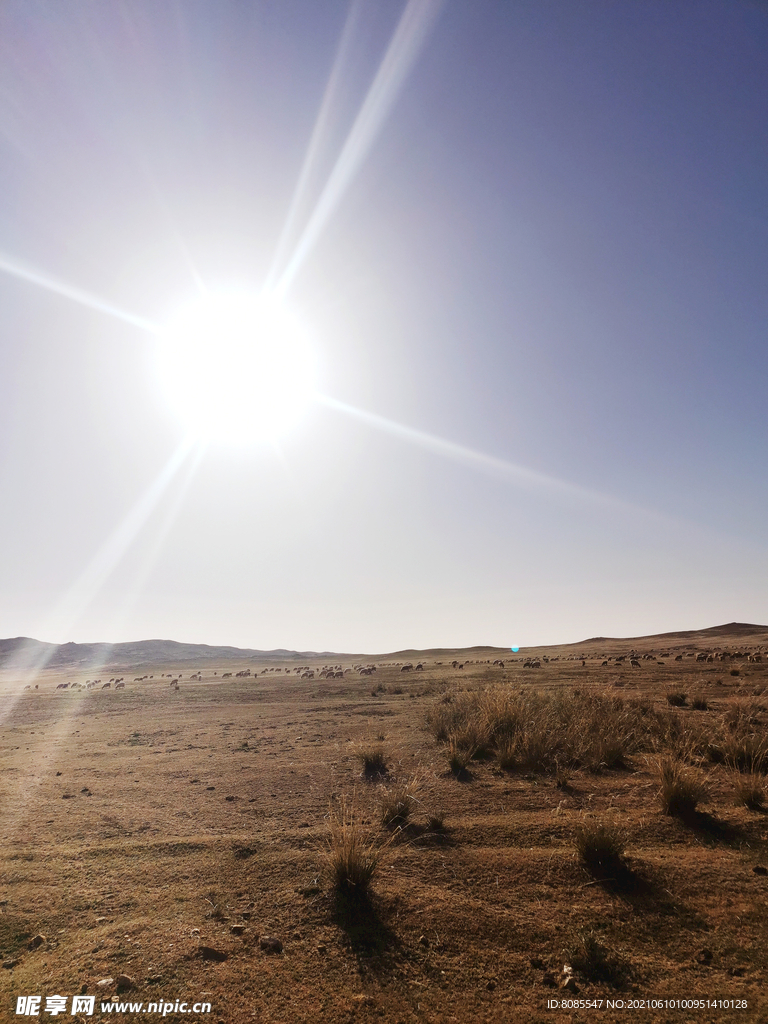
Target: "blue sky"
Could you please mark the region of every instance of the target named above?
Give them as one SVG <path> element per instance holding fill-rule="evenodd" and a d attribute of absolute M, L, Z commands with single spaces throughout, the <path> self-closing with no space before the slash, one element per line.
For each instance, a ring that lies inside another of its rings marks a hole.
<path fill-rule="evenodd" d="M 767 622 L 766 344 L 768 223 L 768 8 L 758 3 L 531 2 L 277 3 L 24 2 L 0 10 L 0 515 L 0 635 L 83 641 L 158 638 L 258 647 L 378 652 L 409 647 L 532 644 L 700 627 L 732 620 Z M 159 324 L 202 288 L 260 290 L 278 278 L 316 353 L 318 398 L 279 441 L 183 447 L 185 434 L 154 372 L 157 337 L 140 323 Z"/>

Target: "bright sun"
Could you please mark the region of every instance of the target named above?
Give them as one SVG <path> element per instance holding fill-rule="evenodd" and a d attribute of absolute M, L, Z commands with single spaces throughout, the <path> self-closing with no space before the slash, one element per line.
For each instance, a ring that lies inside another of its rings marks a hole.
<path fill-rule="evenodd" d="M 204 295 L 175 312 L 161 332 L 158 365 L 162 387 L 174 410 L 190 431 L 203 440 L 217 440 L 240 444 L 279 437 L 296 424 L 306 412 L 314 391 L 314 358 L 303 327 L 280 302 L 248 293 L 230 291 Z"/>

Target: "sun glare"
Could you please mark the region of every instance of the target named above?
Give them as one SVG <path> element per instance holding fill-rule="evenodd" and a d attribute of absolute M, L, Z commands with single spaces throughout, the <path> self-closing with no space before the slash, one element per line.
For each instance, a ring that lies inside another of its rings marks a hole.
<path fill-rule="evenodd" d="M 177 310 L 162 330 L 158 355 L 158 370 L 164 394 L 189 431 L 202 440 L 242 444 L 277 438 L 295 426 L 306 412 L 314 391 L 314 357 L 304 329 L 296 318 L 278 301 L 243 292 L 220 292 L 203 296 Z"/>

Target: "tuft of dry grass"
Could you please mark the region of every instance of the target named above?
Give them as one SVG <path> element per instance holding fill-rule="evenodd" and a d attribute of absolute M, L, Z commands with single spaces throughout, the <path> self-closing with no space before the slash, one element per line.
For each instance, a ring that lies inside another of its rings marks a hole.
<path fill-rule="evenodd" d="M 707 698 L 702 694 L 692 697 L 692 709 L 705 711 L 709 710 L 709 704 Z"/>
<path fill-rule="evenodd" d="M 768 773 L 768 736 L 750 732 L 751 733 L 730 734 L 724 740 L 722 746 L 724 760 L 730 766 L 738 771 L 750 773 L 759 772 Z"/>
<path fill-rule="evenodd" d="M 579 932 L 564 952 L 565 961 L 585 979 L 591 981 L 617 984 L 623 981 L 629 972 L 629 966 L 626 960 L 616 952 L 609 950 L 594 931 Z"/>
<path fill-rule="evenodd" d="M 455 775 L 460 775 L 467 770 L 470 763 L 475 753 L 475 748 L 471 746 L 465 746 L 461 737 L 457 738 L 451 734 L 448 739 L 448 758 L 450 771 Z"/>
<path fill-rule="evenodd" d="M 657 763 L 657 771 L 659 779 L 659 798 L 665 814 L 683 817 L 692 815 L 699 804 L 707 798 L 706 789 L 699 775 L 676 758 L 663 756 Z"/>
<path fill-rule="evenodd" d="M 671 691 L 666 694 L 667 703 L 671 706 L 676 707 L 686 706 L 687 701 L 687 694 L 682 691 Z"/>
<path fill-rule="evenodd" d="M 746 775 L 737 772 L 734 780 L 737 798 L 737 802 L 752 810 L 758 811 L 763 810 L 767 798 L 765 780 L 759 773 L 752 772 Z"/>
<path fill-rule="evenodd" d="M 586 868 L 596 877 L 607 877 L 622 868 L 625 842 L 623 832 L 611 818 L 585 817 L 575 829 L 574 844 Z"/>
<path fill-rule="evenodd" d="M 380 803 L 380 807 L 382 824 L 388 827 L 405 825 L 413 810 L 416 801 L 414 781 L 406 783 L 399 783 L 388 789 L 383 790 Z"/>
<path fill-rule="evenodd" d="M 354 801 L 342 795 L 337 806 L 330 805 L 328 820 L 329 827 L 327 861 L 336 891 L 347 897 L 362 899 L 367 893 L 372 879 L 378 866 L 382 848 L 381 844 L 367 832 L 358 819 Z"/>
<path fill-rule="evenodd" d="M 360 747 L 357 751 L 357 757 L 362 762 L 363 773 L 366 778 L 372 778 L 384 776 L 387 772 L 387 764 L 385 754 L 383 748 L 377 745 L 366 745 Z"/>
<path fill-rule="evenodd" d="M 439 809 L 430 813 L 427 819 L 426 826 L 427 832 L 431 834 L 443 835 L 446 831 L 446 811 Z"/>

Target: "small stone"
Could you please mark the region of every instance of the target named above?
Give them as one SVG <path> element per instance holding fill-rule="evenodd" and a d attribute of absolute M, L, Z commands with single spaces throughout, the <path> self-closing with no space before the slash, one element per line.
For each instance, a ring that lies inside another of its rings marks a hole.
<path fill-rule="evenodd" d="M 20 963 L 20 958 L 13 959 L 4 960 L 2 964 L 3 969 L 12 969 Z"/>
<path fill-rule="evenodd" d="M 146 978 L 147 984 L 159 984 L 162 980 L 162 976 L 158 975 L 154 975 Z"/>
<path fill-rule="evenodd" d="M 204 959 L 218 962 L 222 962 L 226 960 L 229 955 L 225 952 L 206 945 L 200 945 L 199 950 L 200 956 Z"/>
<path fill-rule="evenodd" d="M 712 951 L 706 948 L 702 948 L 696 955 L 696 960 L 701 964 L 708 964 L 712 962 L 713 956 Z"/>
<path fill-rule="evenodd" d="M 120 974 L 116 979 L 116 981 L 118 992 L 129 990 L 135 987 L 135 983 L 131 977 L 125 974 Z"/>
<path fill-rule="evenodd" d="M 56 774 L 57 777 L 62 775 L 62 773 L 61 771 L 57 771 Z"/>
<path fill-rule="evenodd" d="M 190 931 L 191 936 L 199 936 L 200 934 L 200 929 L 198 928 L 194 928 Z"/>
<path fill-rule="evenodd" d="M 101 988 L 105 988 L 113 984 L 114 979 L 110 977 L 106 978 L 103 978 L 96 983 L 97 987 Z"/>
<path fill-rule="evenodd" d="M 251 911 L 245 911 L 241 912 L 241 917 L 245 920 L 250 920 L 252 916 L 252 915 Z"/>
<path fill-rule="evenodd" d="M 43 944 L 46 940 L 45 935 L 39 934 L 33 937 L 29 942 L 27 946 L 28 950 L 32 950 L 36 949 Z"/>
<path fill-rule="evenodd" d="M 571 992 L 575 994 L 579 992 L 579 988 L 576 982 L 574 977 L 571 975 L 567 975 L 562 984 L 561 988 Z"/>
<path fill-rule="evenodd" d="M 545 963 L 543 959 L 537 956 L 533 956 L 528 959 L 530 964 L 533 969 L 545 969 Z"/>
<path fill-rule="evenodd" d="M 322 955 L 326 953 L 327 949 L 327 947 L 323 944 L 319 944 L 317 947 L 317 952 Z"/>
<path fill-rule="evenodd" d="M 234 795 L 229 795 L 224 798 L 228 802 L 232 802 L 236 800 L 237 799 Z"/>
<path fill-rule="evenodd" d="M 742 966 L 734 966 L 728 969 L 728 973 L 730 976 L 737 977 L 743 977 L 746 973 L 746 967 Z"/>
<path fill-rule="evenodd" d="M 83 983 L 80 990 L 80 995 L 84 995 L 87 994 L 88 988 L 87 984 Z"/>
<path fill-rule="evenodd" d="M 762 865 L 757 865 L 753 867 L 753 872 L 758 875 L 768 875 L 768 868 Z"/>
<path fill-rule="evenodd" d="M 244 933 L 245 929 L 244 925 L 240 924 L 235 924 L 230 927 L 230 932 L 235 935 L 241 935 Z"/>
<path fill-rule="evenodd" d="M 72 794 L 66 793 L 62 795 L 62 799 L 70 799 L 75 797 L 75 794 Z"/>
<path fill-rule="evenodd" d="M 280 954 L 283 950 L 283 944 L 281 940 L 275 937 L 267 936 L 261 936 L 259 940 L 259 945 L 262 951 L 272 954 Z"/>
<path fill-rule="evenodd" d="M 545 986 L 554 988 L 556 986 L 556 981 L 554 973 L 551 971 L 545 971 L 542 980 L 542 982 Z"/>
<path fill-rule="evenodd" d="M 321 890 L 319 885 L 313 883 L 299 888 L 298 892 L 299 891 L 303 896 L 308 897 L 313 896 L 319 894 Z"/>
<path fill-rule="evenodd" d="M 208 786 L 207 788 L 206 786 L 206 791 L 211 791 L 215 790 L 215 787 L 213 786 Z"/>
<path fill-rule="evenodd" d="M 107 917 L 103 916 L 100 916 L 95 919 L 95 923 L 102 923 L 107 921 Z"/>

